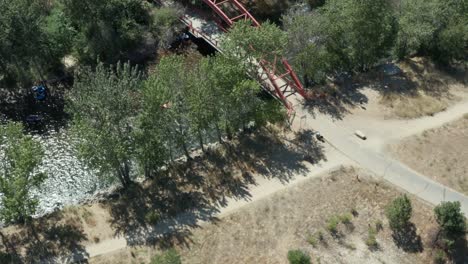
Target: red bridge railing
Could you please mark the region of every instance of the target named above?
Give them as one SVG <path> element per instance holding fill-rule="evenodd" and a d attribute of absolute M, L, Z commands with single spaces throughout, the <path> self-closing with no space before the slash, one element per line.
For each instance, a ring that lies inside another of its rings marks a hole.
<path fill-rule="evenodd" d="M 264 89 L 282 102 L 290 114 L 294 111 L 292 104 L 286 98 L 298 92 L 303 97 L 307 99 L 308 96 L 304 89 L 302 84 L 293 69 L 285 58 L 279 58 L 275 54 L 273 61 L 269 61 L 263 58 L 259 62 L 260 66 L 263 71 L 258 73 L 259 77 Z M 230 28 L 236 21 L 243 20 L 250 21 L 253 27 L 260 27 L 261 25 L 238 0 L 203 0 Z M 218 50 L 220 49 L 218 40 L 198 29 L 193 25 L 191 20 L 186 14 L 179 18 L 188 28 L 191 34 L 196 37 L 200 37 L 204 39 L 211 45 Z M 219 21 L 215 21 L 222 31 L 227 31 Z M 159 0 L 154 0 L 160 4 L 163 3 Z M 254 47 L 249 47 L 253 49 Z"/>
<path fill-rule="evenodd" d="M 260 66 L 266 74 L 270 83 L 266 83 L 268 91 L 280 100 L 290 112 L 294 110 L 291 104 L 286 98 L 297 92 L 304 98 L 308 97 L 301 82 L 292 68 L 286 59 L 275 56 L 272 62 L 265 59 L 260 60 Z M 236 21 L 241 20 L 251 21 L 252 26 L 258 27 L 262 26 L 260 24 L 238 0 L 202 0 L 208 5 L 219 15 L 228 26 L 232 26 Z"/>

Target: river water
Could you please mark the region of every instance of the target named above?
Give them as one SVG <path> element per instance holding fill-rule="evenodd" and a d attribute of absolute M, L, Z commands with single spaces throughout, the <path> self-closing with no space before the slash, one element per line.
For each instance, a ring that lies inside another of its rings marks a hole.
<path fill-rule="evenodd" d="M 38 198 L 39 202 L 36 217 L 53 211 L 66 205 L 72 205 L 80 202 L 87 198 L 91 197 L 98 191 L 110 187 L 111 183 L 99 178 L 97 173 L 88 167 L 78 159 L 76 152 L 72 144 L 73 140 L 65 130 L 61 130 L 64 132 L 52 132 L 45 135 L 38 135 L 32 136 L 42 145 L 45 152 L 43 162 L 38 169 L 38 171 L 46 173 L 48 177 L 47 178 L 40 189 L 36 190 L 32 190 L 32 195 Z"/>

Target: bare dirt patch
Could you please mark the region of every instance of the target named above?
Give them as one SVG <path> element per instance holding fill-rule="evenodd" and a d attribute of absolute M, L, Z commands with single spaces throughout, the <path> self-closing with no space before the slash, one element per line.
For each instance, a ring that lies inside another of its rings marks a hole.
<path fill-rule="evenodd" d="M 365 111 L 366 115 L 386 119 L 410 119 L 435 114 L 444 110 L 459 101 L 468 99 L 468 71 L 463 66 L 443 67 L 438 66 L 426 58 L 416 57 L 400 62 L 381 65 L 370 71 L 352 76 L 346 75 L 338 77 L 324 86 L 315 87 L 314 90 L 323 91 L 327 96 L 317 98 L 307 103 L 311 110 L 330 115 L 332 118 L 341 119 L 350 114 Z"/>
<path fill-rule="evenodd" d="M 251 204 L 236 212 L 192 230 L 187 244 L 168 243 L 177 248 L 182 255 L 184 263 L 287 263 L 286 255 L 289 249 L 300 249 L 311 255 L 314 263 L 388 263 L 429 263 L 431 250 L 425 250 L 430 242 L 427 235 L 436 225 L 431 208 L 412 197 L 413 211 L 411 239 L 405 242 L 394 240 L 384 214 L 384 209 L 387 204 L 402 193 L 385 183 L 370 176 L 367 172 L 352 168 L 347 168 L 332 172 L 320 178 L 314 178 Z M 147 247 L 124 249 L 113 254 L 94 258 L 89 263 L 147 263 L 158 250 Z M 336 230 L 332 232 L 330 226 L 333 219 L 338 219 Z M 369 238 L 369 230 L 375 235 L 375 241 Z"/>
<path fill-rule="evenodd" d="M 386 117 L 394 117 L 408 119 L 434 114 L 442 111 L 455 102 L 459 101 L 466 96 L 467 89 L 466 85 L 468 80 L 466 70 L 460 69 L 445 69 L 438 67 L 428 59 L 416 57 L 396 64 L 402 70 L 399 74 L 388 76 L 379 76 L 384 85 L 381 89 L 380 103 L 390 110 Z"/>
<path fill-rule="evenodd" d="M 425 131 L 421 134 L 404 139 L 400 142 L 389 146 L 388 151 L 396 158 L 402 161 L 415 170 L 429 177 L 468 196 L 468 113 L 463 118 L 435 129 Z"/>

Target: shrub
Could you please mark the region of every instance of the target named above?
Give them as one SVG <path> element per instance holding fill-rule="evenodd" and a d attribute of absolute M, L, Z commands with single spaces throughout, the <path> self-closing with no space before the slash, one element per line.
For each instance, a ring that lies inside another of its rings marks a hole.
<path fill-rule="evenodd" d="M 315 235 L 311 235 L 307 238 L 307 242 L 314 247 L 316 247 L 318 242 L 318 241 Z"/>
<path fill-rule="evenodd" d="M 433 258 L 434 264 L 443 264 L 445 263 L 446 255 L 444 251 L 440 249 L 438 250 L 437 250 L 434 256 L 434 260 Z"/>
<path fill-rule="evenodd" d="M 435 207 L 434 210 L 436 217 L 437 222 L 440 226 L 442 230 L 446 235 L 455 236 L 459 236 L 464 234 L 466 229 L 466 223 L 465 218 L 461 210 L 459 201 L 454 202 L 443 202 Z"/>
<path fill-rule="evenodd" d="M 403 194 L 403 196 L 397 198 L 392 201 L 386 209 L 386 215 L 389 221 L 390 227 L 394 230 L 400 231 L 401 230 L 408 225 L 410 219 L 412 214 L 412 207 L 411 202 L 407 196 Z"/>
<path fill-rule="evenodd" d="M 375 229 L 371 227 L 370 227 L 368 231 L 368 236 L 366 240 L 366 245 L 371 249 L 376 249 L 378 247 L 378 243 L 376 239 L 376 233 L 377 233 Z"/>
<path fill-rule="evenodd" d="M 334 216 L 328 220 L 327 226 L 327 230 L 332 233 L 336 233 L 337 231 L 337 227 L 340 221 L 340 219 L 338 217 Z"/>
<path fill-rule="evenodd" d="M 160 219 L 160 215 L 156 212 L 154 211 L 150 211 L 145 214 L 145 221 L 150 224 L 154 224 L 153 225 L 158 223 Z"/>
<path fill-rule="evenodd" d="M 153 257 L 151 261 L 151 264 L 182 264 L 181 258 L 177 251 L 174 249 L 170 249 L 160 254 L 159 254 Z"/>
<path fill-rule="evenodd" d="M 290 264 L 309 264 L 311 263 L 311 259 L 309 255 L 300 250 L 290 250 L 287 257 L 288 259 Z"/>
<path fill-rule="evenodd" d="M 347 214 L 344 214 L 339 217 L 341 222 L 344 224 L 348 224 L 351 223 L 352 215 L 349 213 L 345 213 Z"/>

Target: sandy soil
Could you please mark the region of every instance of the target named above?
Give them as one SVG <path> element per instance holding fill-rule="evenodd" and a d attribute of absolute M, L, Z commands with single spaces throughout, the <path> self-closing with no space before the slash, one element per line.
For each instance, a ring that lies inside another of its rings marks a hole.
<path fill-rule="evenodd" d="M 468 113 L 461 119 L 444 125 L 438 128 L 425 131 L 418 135 L 412 136 L 388 147 L 388 151 L 397 159 L 405 163 L 415 170 L 429 177 L 468 196 Z"/>
<path fill-rule="evenodd" d="M 401 193 L 388 185 L 369 176 L 367 172 L 352 168 L 347 168 L 329 173 L 320 178 L 314 178 L 246 206 L 241 209 L 214 222 L 192 230 L 187 238 L 175 244 L 183 257 L 184 263 L 287 263 L 286 255 L 289 249 L 301 249 L 310 254 L 313 260 L 323 263 L 427 263 L 431 250 L 422 250 L 428 243 L 427 233 L 435 226 L 431 208 L 412 197 L 414 212 L 412 221 L 416 226 L 413 243 L 398 246 L 393 239 L 384 215 L 384 208 L 390 201 Z M 153 248 L 130 248 L 92 259 L 89 263 L 146 263 L 157 250 Z M 326 228 L 328 218 L 351 213 L 355 212 L 350 224 L 339 224 L 337 233 L 333 236 Z M 374 226 L 378 221 L 382 221 L 383 229 L 376 236 L 378 244 L 378 249 L 369 249 L 365 243 L 370 225 Z M 317 236 L 318 232 L 323 232 L 324 241 L 318 240 L 315 246 L 306 241 L 312 235 Z"/>
<path fill-rule="evenodd" d="M 345 108 L 348 113 L 359 114 L 363 114 L 370 117 L 382 119 L 411 119 L 431 115 L 443 111 L 449 107 L 460 101 L 468 99 L 468 71 L 461 69 L 442 69 L 429 60 L 424 58 L 415 57 L 393 65 L 400 71 L 396 74 L 386 75 L 382 67 L 373 70 L 367 73 L 360 74 L 353 77 L 352 80 L 348 80 L 338 84 L 335 88 L 339 90 L 344 98 Z"/>

